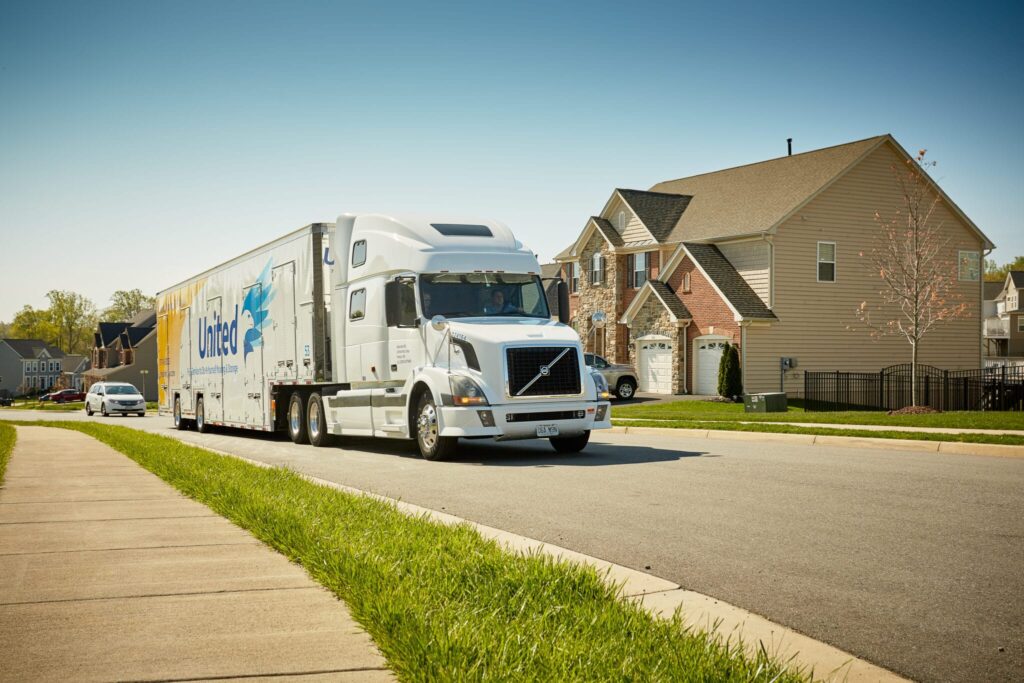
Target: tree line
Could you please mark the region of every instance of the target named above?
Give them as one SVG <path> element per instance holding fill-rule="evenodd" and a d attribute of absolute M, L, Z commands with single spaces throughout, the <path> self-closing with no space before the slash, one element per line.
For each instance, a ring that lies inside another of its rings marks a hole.
<path fill-rule="evenodd" d="M 1018 256 L 1012 262 L 999 266 L 992 260 L 986 261 L 985 276 L 985 280 L 991 282 L 1004 282 L 1009 271 L 1024 271 L 1024 256 Z"/>
<path fill-rule="evenodd" d="M 47 293 L 48 307 L 38 309 L 26 304 L 9 323 L 0 321 L 0 338 L 41 339 L 69 354 L 82 354 L 92 347 L 94 330 L 100 320 L 112 322 L 127 322 L 141 311 L 154 306 L 155 298 L 144 294 L 138 289 L 115 291 L 111 298 L 111 305 L 99 312 L 94 303 L 84 295 L 67 290 L 52 290 Z"/>

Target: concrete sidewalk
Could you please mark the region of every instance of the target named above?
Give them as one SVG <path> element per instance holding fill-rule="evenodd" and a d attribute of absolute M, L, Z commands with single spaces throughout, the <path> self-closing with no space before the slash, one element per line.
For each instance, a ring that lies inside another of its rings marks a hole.
<path fill-rule="evenodd" d="M 201 504 L 186 498 L 121 454 L 82 433 L 60 429 L 21 427 L 0 497 L 0 652 L 4 652 L 0 681 L 227 680 L 282 676 L 304 680 L 392 680 L 391 674 L 369 636 L 352 619 L 345 605 L 309 578 L 303 570 Z"/>

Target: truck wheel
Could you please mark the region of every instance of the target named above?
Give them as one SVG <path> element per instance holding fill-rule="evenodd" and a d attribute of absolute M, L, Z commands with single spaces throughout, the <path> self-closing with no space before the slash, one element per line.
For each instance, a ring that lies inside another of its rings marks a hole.
<path fill-rule="evenodd" d="M 322 447 L 330 445 L 331 437 L 327 432 L 327 428 L 322 398 L 319 393 L 313 393 L 310 397 L 307 404 L 307 418 L 306 420 L 309 443 L 315 447 Z"/>
<path fill-rule="evenodd" d="M 444 460 L 454 454 L 457 448 L 457 437 L 445 437 L 439 435 L 437 413 L 437 409 L 429 390 L 421 397 L 417 411 L 416 436 L 419 449 L 423 458 L 430 461 Z"/>
<path fill-rule="evenodd" d="M 551 444 L 558 453 L 577 453 L 583 450 L 587 446 L 590 436 L 590 431 L 588 430 L 577 436 L 565 437 L 556 437 L 550 438 Z"/>
<path fill-rule="evenodd" d="M 180 397 L 175 396 L 173 410 L 173 422 L 176 429 L 181 430 L 186 430 L 186 424 L 182 417 L 181 412 Z"/>
<path fill-rule="evenodd" d="M 204 434 L 210 432 L 210 428 L 205 419 L 204 398 L 199 396 L 196 407 L 196 419 L 195 417 L 197 431 Z M 141 417 L 143 414 L 139 413 Z"/>
<path fill-rule="evenodd" d="M 305 411 L 301 395 L 295 392 L 290 398 L 287 417 L 287 422 L 289 435 L 293 443 L 300 444 L 308 443 L 307 432 L 307 426 L 305 418 Z"/>
<path fill-rule="evenodd" d="M 616 390 L 616 394 L 620 399 L 627 400 L 634 397 L 637 386 L 635 381 L 631 379 L 625 378 L 619 381 Z"/>

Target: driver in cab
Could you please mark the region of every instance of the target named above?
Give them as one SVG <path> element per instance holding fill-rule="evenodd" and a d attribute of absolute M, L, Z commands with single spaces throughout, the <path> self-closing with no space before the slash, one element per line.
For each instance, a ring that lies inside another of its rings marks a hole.
<path fill-rule="evenodd" d="M 514 305 L 505 301 L 505 294 L 503 290 L 497 288 L 492 292 L 490 302 L 485 304 L 483 308 L 485 314 L 516 313 L 517 309 Z"/>

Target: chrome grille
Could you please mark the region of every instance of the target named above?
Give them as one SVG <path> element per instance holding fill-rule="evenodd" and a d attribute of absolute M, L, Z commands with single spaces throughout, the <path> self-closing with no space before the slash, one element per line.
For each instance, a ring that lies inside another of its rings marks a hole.
<path fill-rule="evenodd" d="M 506 349 L 508 380 L 508 393 L 512 397 L 570 395 L 579 395 L 581 391 L 580 371 L 577 351 L 575 347 L 557 346 L 559 347 L 514 347 Z"/>

